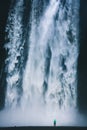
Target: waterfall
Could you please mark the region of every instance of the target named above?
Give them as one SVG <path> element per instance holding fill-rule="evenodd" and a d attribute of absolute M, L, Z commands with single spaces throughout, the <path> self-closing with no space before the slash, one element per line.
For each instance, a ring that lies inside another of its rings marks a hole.
<path fill-rule="evenodd" d="M 15 1 L 13 0 L 11 9 L 10 10 L 6 29 L 7 35 L 7 41 L 8 41 L 5 45 L 8 55 L 5 61 L 6 69 L 5 69 L 7 76 L 6 80 L 7 82 L 7 87 L 5 99 L 5 107 L 13 108 L 19 106 L 24 108 L 32 106 L 50 106 L 51 108 L 66 109 L 71 107 L 75 108 L 77 105 L 77 63 L 79 51 L 78 35 L 79 33 L 79 0 L 52 0 L 48 1 L 44 0 L 36 0 L 28 1 L 28 4 L 31 4 L 30 16 L 28 16 L 27 24 L 28 25 L 24 26 L 24 16 L 30 14 L 26 14 L 25 11 L 26 6 L 24 0 Z"/>

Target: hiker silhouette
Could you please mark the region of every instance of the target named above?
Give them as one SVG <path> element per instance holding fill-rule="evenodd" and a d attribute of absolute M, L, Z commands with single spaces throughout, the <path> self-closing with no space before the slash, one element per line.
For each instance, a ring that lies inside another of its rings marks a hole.
<path fill-rule="evenodd" d="M 54 126 L 56 126 L 56 120 L 54 120 Z"/>

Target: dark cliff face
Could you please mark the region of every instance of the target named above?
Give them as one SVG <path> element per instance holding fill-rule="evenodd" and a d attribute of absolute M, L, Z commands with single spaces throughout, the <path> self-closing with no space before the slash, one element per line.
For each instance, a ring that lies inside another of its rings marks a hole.
<path fill-rule="evenodd" d="M 0 108 L 1 110 L 4 106 L 5 92 L 6 86 L 5 88 L 6 81 L 4 68 L 5 68 L 4 62 L 6 55 L 5 49 L 3 48 L 5 41 L 5 28 L 8 15 L 10 5 L 11 1 L 12 0 L 0 0 Z"/>
<path fill-rule="evenodd" d="M 80 24 L 79 22 L 80 27 L 80 31 L 79 35 L 80 37 L 79 36 L 80 40 L 79 38 L 80 48 L 80 52 L 78 62 L 78 104 L 80 111 L 85 112 L 87 111 L 87 0 L 80 0 Z"/>
<path fill-rule="evenodd" d="M 8 13 L 10 5 L 11 0 L 0 0 L 0 68 L 1 68 L 3 61 L 5 57 L 5 53 L 3 47 L 5 40 L 4 41 L 5 33 L 5 27 L 8 15 Z"/>

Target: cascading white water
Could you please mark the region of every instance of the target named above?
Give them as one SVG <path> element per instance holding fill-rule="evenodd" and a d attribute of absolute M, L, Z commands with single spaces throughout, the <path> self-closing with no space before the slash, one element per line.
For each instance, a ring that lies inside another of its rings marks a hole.
<path fill-rule="evenodd" d="M 6 30 L 8 32 L 8 36 L 9 42 L 4 46 L 8 51 L 8 56 L 6 60 L 6 70 L 7 76 L 6 80 L 7 82 L 7 87 L 5 103 L 5 108 L 9 107 L 10 108 L 16 108 L 19 104 L 21 108 L 27 108 L 32 106 L 32 108 L 36 107 L 38 108 L 42 106 L 44 110 L 46 105 L 49 109 L 49 113 L 51 108 L 53 110 L 60 109 L 67 109 L 71 107 L 75 108 L 77 104 L 77 62 L 79 50 L 78 39 L 79 27 L 78 29 L 79 11 L 79 0 L 51 0 L 47 2 L 46 0 L 31 0 L 31 13 L 29 19 L 29 23 L 30 28 L 26 26 L 26 30 L 28 31 L 28 35 L 24 37 L 23 17 L 28 14 L 24 14 L 24 9 L 26 8 L 24 4 L 24 0 L 20 0 L 15 2 L 14 7 L 15 8 L 11 8 L 8 19 Z M 24 56 L 26 52 L 24 52 L 25 49 L 28 50 L 26 64 L 25 61 L 25 56 Z M 23 47 L 27 45 L 28 49 Z M 24 40 L 27 39 L 27 42 Z M 21 79 L 21 84 L 20 82 Z"/>
<path fill-rule="evenodd" d="M 31 29 L 29 41 L 30 44 L 29 49 L 28 58 L 25 71 L 24 70 L 23 87 L 23 93 L 22 102 L 24 99 L 23 105 L 24 107 L 24 103 L 28 105 L 42 102 L 42 100 L 45 100 L 45 103 L 51 105 L 63 108 L 67 108 L 71 106 L 75 107 L 76 105 L 76 101 L 77 93 L 76 88 L 77 84 L 77 68 L 78 48 L 78 17 L 79 1 L 74 1 L 70 0 L 66 1 L 64 7 L 62 1 L 51 0 L 48 6 L 44 12 L 43 16 L 40 17 L 40 20 L 38 26 L 37 24 L 35 12 L 37 10 L 34 10 L 35 2 L 32 6 L 31 19 Z M 49 46 L 51 53 L 49 71 L 48 77 L 45 77 L 46 63 L 45 65 L 47 55 L 48 47 Z M 47 85 L 45 96 L 43 94 L 43 85 L 45 81 Z"/>
<path fill-rule="evenodd" d="M 24 45 L 22 38 L 22 32 L 23 34 L 22 29 L 23 31 L 22 25 L 23 9 L 24 11 L 23 4 L 23 0 L 19 0 L 21 1 L 12 1 L 15 6 L 14 8 L 12 4 L 12 6 L 9 14 L 7 27 L 6 28 L 6 32 L 8 32 L 8 38 L 9 42 L 5 45 L 5 47 L 8 51 L 8 56 L 5 62 L 6 64 L 7 80 L 6 78 L 7 84 L 7 88 L 5 104 L 6 107 L 12 107 L 16 105 L 18 101 L 19 97 L 18 91 L 21 91 L 18 89 L 20 89 L 18 85 L 19 85 L 20 79 L 20 69 L 22 65 L 18 65 L 21 64 L 22 64 L 23 60 L 22 52 Z M 21 61 L 19 61 L 20 59 L 20 55 L 21 57 Z"/>
<path fill-rule="evenodd" d="M 32 22 L 31 28 L 30 37 L 29 41 L 30 39 L 30 44 L 29 48 L 30 48 L 29 50 L 28 59 L 26 67 L 24 74 L 23 87 L 24 92 L 23 93 L 23 98 L 24 102 L 22 102 L 24 107 L 24 103 L 28 104 L 27 102 L 29 101 L 29 103 L 32 102 L 33 104 L 33 98 L 35 101 L 34 103 L 39 102 L 40 102 L 40 99 L 42 103 L 43 91 L 44 74 L 45 72 L 45 63 L 46 53 L 45 55 L 47 44 L 48 44 L 48 40 L 50 37 L 50 33 L 51 33 L 49 29 L 51 25 L 53 22 L 53 18 L 55 14 L 57 11 L 58 6 L 59 2 L 52 3 L 55 1 L 51 1 L 50 4 L 50 5 L 47 9 L 46 13 L 44 15 L 41 19 L 38 28 L 37 25 L 35 22 L 38 22 L 35 19 L 35 14 L 34 10 L 32 10 L 31 19 L 32 17 L 31 24 Z M 51 10 L 52 8 L 52 13 L 50 16 L 49 14 Z M 48 25 L 43 25 L 46 24 Z M 26 82 L 26 86 L 25 84 Z"/>

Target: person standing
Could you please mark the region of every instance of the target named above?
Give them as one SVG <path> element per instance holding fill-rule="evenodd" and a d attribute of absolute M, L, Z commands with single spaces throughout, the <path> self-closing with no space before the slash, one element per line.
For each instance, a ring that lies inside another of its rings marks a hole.
<path fill-rule="evenodd" d="M 56 118 L 54 121 L 54 126 L 56 126 Z"/>

